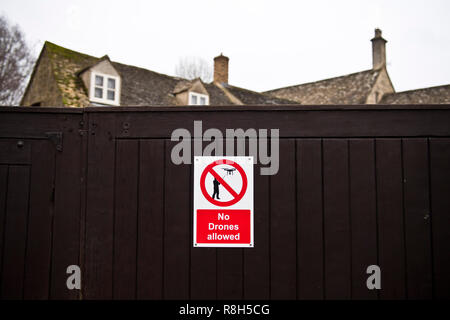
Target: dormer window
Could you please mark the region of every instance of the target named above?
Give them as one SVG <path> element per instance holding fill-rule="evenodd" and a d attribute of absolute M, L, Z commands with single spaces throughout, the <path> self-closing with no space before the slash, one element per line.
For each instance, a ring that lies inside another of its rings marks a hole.
<path fill-rule="evenodd" d="M 115 76 L 102 74 L 96 72 L 92 72 L 91 75 L 90 101 L 102 104 L 115 105 L 119 105 L 120 89 L 120 78 Z"/>
<path fill-rule="evenodd" d="M 209 105 L 209 96 L 207 95 L 193 92 L 189 92 L 189 105 Z"/>

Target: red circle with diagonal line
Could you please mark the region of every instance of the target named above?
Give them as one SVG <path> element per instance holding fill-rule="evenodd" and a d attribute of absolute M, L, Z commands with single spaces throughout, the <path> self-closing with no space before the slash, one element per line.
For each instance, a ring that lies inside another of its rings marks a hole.
<path fill-rule="evenodd" d="M 200 178 L 200 186 L 202 193 L 207 200 L 216 206 L 220 206 L 224 207 L 233 205 L 240 201 L 245 194 L 247 187 L 247 178 L 245 173 L 242 167 L 237 163 L 233 161 L 225 159 L 217 160 L 210 164 L 204 169 Z M 233 190 L 213 169 L 216 165 L 221 165 L 224 164 L 230 165 L 236 169 L 241 174 L 242 180 L 242 187 L 239 193 Z M 208 173 L 214 176 L 219 182 L 233 197 L 233 199 L 225 202 L 218 201 L 212 198 L 209 194 L 206 189 L 206 177 Z"/>

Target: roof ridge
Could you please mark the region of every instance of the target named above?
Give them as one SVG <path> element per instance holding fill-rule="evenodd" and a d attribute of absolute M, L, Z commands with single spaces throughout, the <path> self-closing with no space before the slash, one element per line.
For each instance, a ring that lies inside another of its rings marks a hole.
<path fill-rule="evenodd" d="M 77 54 L 85 57 L 95 59 L 99 59 L 99 57 L 92 56 L 81 52 L 66 48 L 62 46 L 56 44 L 49 41 L 45 41 L 44 46 L 51 49 L 56 49 L 60 50 L 61 53 L 62 49 L 64 51 Z"/>
<path fill-rule="evenodd" d="M 218 82 L 214 82 L 213 84 L 222 90 L 229 100 L 233 103 L 237 105 L 244 105 L 244 103 L 237 97 L 231 92 L 229 91 L 227 87 L 234 87 L 232 86 L 227 84 L 225 85 Z"/>
<path fill-rule="evenodd" d="M 99 60 L 107 58 L 112 62 L 110 63 L 118 64 L 123 66 L 135 68 L 147 71 L 156 74 L 170 78 L 174 80 L 185 80 L 180 78 L 179 78 L 165 74 L 134 65 L 126 64 L 120 62 L 112 61 L 107 54 L 102 56 L 103 57 L 97 57 L 93 56 L 70 49 L 61 46 L 56 44 L 49 41 L 45 41 L 45 45 L 51 49 L 57 49 L 72 53 L 77 54 L 84 57 Z"/>
<path fill-rule="evenodd" d="M 397 94 L 408 93 L 426 90 L 433 89 L 443 88 L 446 87 L 450 87 L 450 84 L 445 84 L 447 85 L 441 85 L 429 87 L 414 89 L 407 90 L 398 92 L 390 93 L 391 94 Z"/>
<path fill-rule="evenodd" d="M 226 88 L 228 88 L 232 90 L 235 89 L 239 91 L 242 91 L 246 93 L 254 94 L 267 99 L 270 99 L 270 101 L 276 100 L 285 102 L 286 103 L 299 103 L 292 100 L 286 98 L 282 98 L 274 96 L 270 94 L 264 92 L 260 92 L 248 89 L 235 86 L 227 84 Z"/>
<path fill-rule="evenodd" d="M 373 72 L 378 72 L 381 70 L 379 69 L 369 69 L 361 71 L 352 73 L 340 76 L 313 81 L 308 82 L 295 85 L 288 86 L 270 90 L 264 91 L 264 93 L 268 93 L 280 90 L 285 89 L 303 86 L 305 85 L 318 83 L 322 82 L 329 81 L 352 76 L 359 74 Z"/>
<path fill-rule="evenodd" d="M 252 90 L 236 86 L 228 84 L 226 85 L 229 87 L 231 87 L 236 89 L 245 91 L 253 93 L 262 94 L 266 95 L 265 93 Z"/>
<path fill-rule="evenodd" d="M 287 102 L 296 103 L 298 103 L 294 101 L 286 98 L 281 98 L 273 96 L 272 95 L 265 92 L 260 92 L 244 88 L 231 85 L 228 85 L 229 87 L 244 91 L 256 94 L 261 95 L 268 98 L 273 99 L 281 100 Z"/>
<path fill-rule="evenodd" d="M 134 68 L 142 70 L 149 72 L 151 72 L 157 75 L 172 79 L 172 80 L 179 81 L 193 81 L 191 80 L 190 80 L 174 76 L 172 76 L 162 73 L 141 67 L 128 64 L 120 63 L 122 62 L 110 61 L 114 64 L 117 64 L 122 66 Z"/>

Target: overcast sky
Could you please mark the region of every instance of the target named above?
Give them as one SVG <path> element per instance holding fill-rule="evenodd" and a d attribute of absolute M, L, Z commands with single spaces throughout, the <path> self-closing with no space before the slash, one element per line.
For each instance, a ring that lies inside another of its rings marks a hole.
<path fill-rule="evenodd" d="M 213 57 L 222 53 L 230 58 L 229 82 L 234 85 L 258 91 L 266 90 L 338 76 L 369 69 L 372 65 L 371 41 L 375 27 L 382 29 L 384 38 L 388 40 L 387 47 L 388 71 L 396 91 L 401 91 L 437 85 L 450 84 L 450 0 L 335 1 L 227 0 L 167 0 L 163 1 L 63 0 L 2 0 L 0 10 L 12 23 L 19 24 L 30 42 L 35 44 L 36 56 L 46 40 L 71 49 L 98 57 L 108 54 L 112 60 L 172 75 L 179 59 L 188 56 L 197 56 L 212 62 Z"/>

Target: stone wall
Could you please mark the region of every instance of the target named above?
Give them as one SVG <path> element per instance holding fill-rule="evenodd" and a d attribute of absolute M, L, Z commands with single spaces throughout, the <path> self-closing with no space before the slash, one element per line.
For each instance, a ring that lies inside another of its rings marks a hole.
<path fill-rule="evenodd" d="M 379 103 L 385 94 L 388 94 L 396 92 L 395 91 L 391 82 L 388 74 L 386 68 L 382 68 L 375 84 L 367 97 L 366 104 L 374 104 Z"/>
<path fill-rule="evenodd" d="M 51 62 L 46 51 L 44 50 L 40 58 L 36 63 L 34 74 L 31 78 L 24 96 L 21 103 L 21 106 L 29 106 L 33 105 L 48 106 L 55 106 L 60 107 L 64 106 L 62 97 L 55 81 Z"/>

